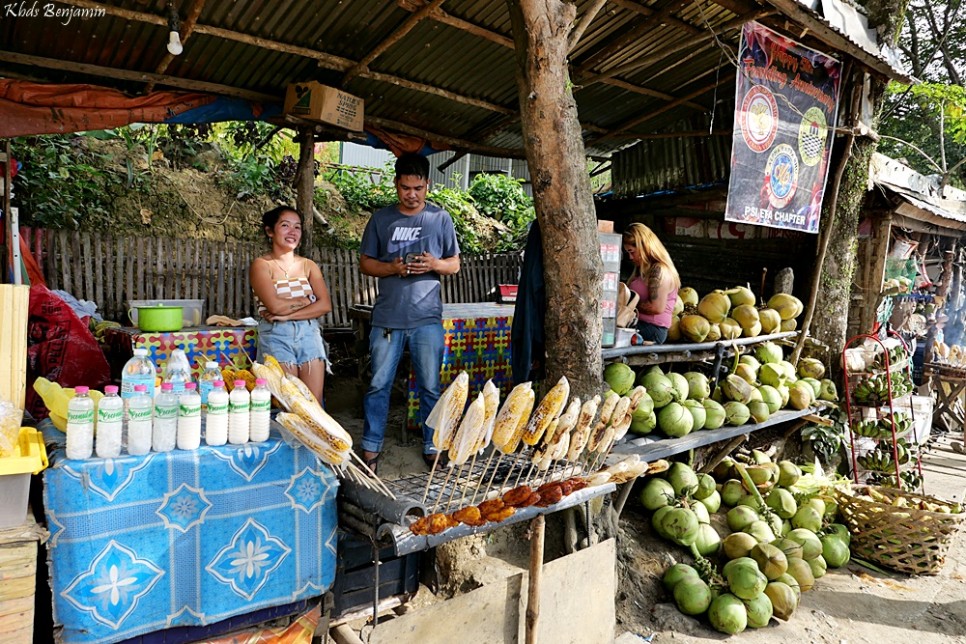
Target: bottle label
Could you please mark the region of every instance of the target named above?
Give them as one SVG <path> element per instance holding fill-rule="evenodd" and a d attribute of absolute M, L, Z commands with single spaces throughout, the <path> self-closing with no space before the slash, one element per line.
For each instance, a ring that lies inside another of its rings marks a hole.
<path fill-rule="evenodd" d="M 229 402 L 229 409 L 230 413 L 244 413 L 250 411 L 250 403 Z"/>
<path fill-rule="evenodd" d="M 121 422 L 123 415 L 123 408 L 115 409 L 104 409 L 103 406 L 99 406 L 97 413 L 97 423 L 104 423 Z"/>
<path fill-rule="evenodd" d="M 92 423 L 94 419 L 94 415 L 93 410 L 74 411 L 68 410 L 67 420 L 69 424 L 85 424 Z"/>
<path fill-rule="evenodd" d="M 130 408 L 128 413 L 129 415 L 129 422 L 135 422 L 150 421 L 152 416 L 152 411 L 150 407 L 146 408 Z"/>
<path fill-rule="evenodd" d="M 208 408 L 208 415 L 222 415 L 228 413 L 228 403 L 215 403 L 209 401 Z"/>
<path fill-rule="evenodd" d="M 201 398 L 202 404 L 207 404 L 210 392 L 214 389 L 214 383 L 212 380 L 208 380 L 202 379 L 199 383 L 198 388 Z"/>
<path fill-rule="evenodd" d="M 260 401 L 256 401 L 254 399 L 251 403 L 251 411 L 255 411 L 259 412 L 264 411 L 270 411 L 271 405 L 270 400 Z"/>
<path fill-rule="evenodd" d="M 144 374 L 132 375 L 124 374 L 122 378 L 122 382 L 120 390 L 121 397 L 125 399 L 132 398 L 135 394 L 135 386 L 140 385 L 146 386 L 148 395 L 153 397 L 155 385 L 155 374 Z"/>
<path fill-rule="evenodd" d="M 178 408 L 173 406 L 171 407 L 156 406 L 154 415 L 156 419 L 162 419 L 164 420 L 176 418 L 178 410 Z"/>
<path fill-rule="evenodd" d="M 190 405 L 181 403 L 183 404 L 179 404 L 178 412 L 179 416 L 185 417 L 186 416 L 196 416 L 200 415 L 200 405 Z"/>

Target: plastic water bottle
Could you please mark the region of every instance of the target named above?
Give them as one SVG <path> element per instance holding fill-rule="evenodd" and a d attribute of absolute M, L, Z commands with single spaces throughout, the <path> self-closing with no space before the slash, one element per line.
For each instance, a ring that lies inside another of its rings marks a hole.
<path fill-rule="evenodd" d="M 163 452 L 172 451 L 176 444 L 179 401 L 178 395 L 173 392 L 173 383 L 166 382 L 161 384 L 161 391 L 155 399 L 154 406 L 154 416 L 152 436 L 152 449 L 156 452 Z"/>
<path fill-rule="evenodd" d="M 218 446 L 226 444 L 228 437 L 229 413 L 229 394 L 224 388 L 223 380 L 217 380 L 209 394 L 207 412 L 205 419 L 205 438 L 207 445 Z"/>
<path fill-rule="evenodd" d="M 179 349 L 174 349 L 166 364 L 163 383 L 171 383 L 173 386 L 173 392 L 179 395 L 184 392 L 186 383 L 192 380 L 190 365 L 183 350 Z"/>
<path fill-rule="evenodd" d="M 127 361 L 123 369 L 120 395 L 125 402 L 134 396 L 136 385 L 144 385 L 149 396 L 153 398 L 155 394 L 156 366 L 148 355 L 148 350 L 144 348 L 135 348 L 133 357 Z"/>
<path fill-rule="evenodd" d="M 85 386 L 76 386 L 75 391 L 75 396 L 69 400 L 66 432 L 67 436 L 66 453 L 68 459 L 82 460 L 92 457 L 94 442 L 94 403 L 88 394 L 89 388 Z"/>
<path fill-rule="evenodd" d="M 101 458 L 117 458 L 121 452 L 124 406 L 124 402 L 118 395 L 118 387 L 114 385 L 104 386 L 104 396 L 97 405 L 96 420 L 96 455 Z"/>
<path fill-rule="evenodd" d="M 271 393 L 267 386 L 267 381 L 262 378 L 257 378 L 255 387 L 250 395 L 251 402 L 250 409 L 250 440 L 254 442 L 263 442 L 268 439 L 270 431 Z"/>
<path fill-rule="evenodd" d="M 199 378 L 198 386 L 198 390 L 201 397 L 201 403 L 203 407 L 207 405 L 210 392 L 213 388 L 216 381 L 222 381 L 222 375 L 218 363 L 213 361 L 207 362 L 204 371 Z"/>
<path fill-rule="evenodd" d="M 194 382 L 187 382 L 185 386 L 185 392 L 180 395 L 177 430 L 177 447 L 181 450 L 195 450 L 200 446 L 201 434 L 201 399 Z"/>
<path fill-rule="evenodd" d="M 134 455 L 143 455 L 151 451 L 152 443 L 152 421 L 153 403 L 152 398 L 148 395 L 146 385 L 135 385 L 134 396 L 128 400 L 128 453 Z"/>
<path fill-rule="evenodd" d="M 235 380 L 229 399 L 229 417 L 228 442 L 232 444 L 243 444 L 249 441 L 250 425 L 250 396 L 244 380 Z"/>

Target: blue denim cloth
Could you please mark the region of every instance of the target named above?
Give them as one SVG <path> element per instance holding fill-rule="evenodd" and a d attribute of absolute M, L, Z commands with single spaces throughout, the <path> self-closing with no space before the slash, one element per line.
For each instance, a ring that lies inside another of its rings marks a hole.
<path fill-rule="evenodd" d="M 661 327 L 648 322 L 638 322 L 637 328 L 638 332 L 643 338 L 646 341 L 650 341 L 658 344 L 662 344 L 666 341 L 668 333 L 668 328 Z"/>
<path fill-rule="evenodd" d="M 257 361 L 262 362 L 265 355 L 272 355 L 279 363 L 300 366 L 315 360 L 325 360 L 327 356 L 318 319 L 276 322 L 260 321 L 258 325 L 258 336 Z"/>
<path fill-rule="evenodd" d="M 437 323 L 409 329 L 390 329 L 373 326 L 369 338 L 372 372 L 372 378 L 364 399 L 364 425 L 362 447 L 365 451 L 378 452 L 382 450 L 393 382 L 404 348 L 408 344 L 412 366 L 416 380 L 416 392 L 420 402 L 419 420 L 423 433 L 423 453 L 434 453 L 432 429 L 426 427 L 425 421 L 440 396 L 440 372 L 444 350 L 444 332 L 441 324 Z"/>

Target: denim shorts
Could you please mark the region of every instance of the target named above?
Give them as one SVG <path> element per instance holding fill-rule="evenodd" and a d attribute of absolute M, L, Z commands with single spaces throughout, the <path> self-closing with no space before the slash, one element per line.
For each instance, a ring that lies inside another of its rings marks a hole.
<path fill-rule="evenodd" d="M 258 325 L 258 361 L 262 362 L 265 354 L 272 355 L 279 363 L 300 366 L 315 360 L 325 360 L 327 356 L 318 320 L 309 320 L 270 322 L 262 320 Z"/>

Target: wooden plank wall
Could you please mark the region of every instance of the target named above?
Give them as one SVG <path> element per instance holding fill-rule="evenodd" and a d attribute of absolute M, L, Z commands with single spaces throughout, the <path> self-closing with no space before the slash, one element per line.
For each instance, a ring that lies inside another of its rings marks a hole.
<path fill-rule="evenodd" d="M 254 304 L 248 278 L 248 265 L 265 249 L 260 243 L 150 237 L 122 237 L 58 230 L 34 231 L 31 239 L 43 238 L 43 253 L 36 253 L 50 288 L 66 290 L 77 298 L 96 302 L 103 316 L 127 323 L 127 307 L 130 300 L 205 299 L 204 315 L 253 316 Z M 352 325 L 348 313 L 351 305 L 374 303 L 377 295 L 377 280 L 359 273 L 359 251 L 339 249 L 315 249 L 311 258 L 319 264 L 331 295 L 334 310 L 322 320 L 326 328 L 348 328 Z M 522 253 L 488 253 L 483 255 L 462 257 L 462 268 L 459 274 L 442 278 L 443 300 L 449 302 L 490 302 L 498 284 L 516 284 L 522 262 Z"/>

